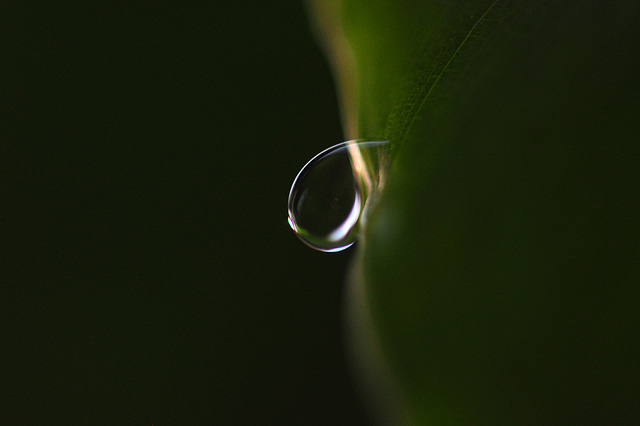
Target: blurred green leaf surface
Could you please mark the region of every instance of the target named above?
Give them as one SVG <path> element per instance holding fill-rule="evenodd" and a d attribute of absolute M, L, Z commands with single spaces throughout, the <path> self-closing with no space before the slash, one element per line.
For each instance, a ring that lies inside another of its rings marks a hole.
<path fill-rule="evenodd" d="M 361 348 L 363 352 L 379 350 L 401 397 L 397 409 L 405 422 L 420 424 L 587 424 L 634 423 L 640 419 L 640 223 L 640 87 L 639 72 L 640 6 L 632 2 L 585 1 L 574 2 L 524 1 L 344 1 L 329 14 L 340 25 L 341 37 L 329 38 L 329 52 L 351 57 L 353 72 L 335 71 L 356 98 L 342 101 L 357 137 L 391 139 L 393 162 L 384 194 L 370 218 L 355 273 L 364 283 L 359 296 L 365 302 L 376 343 Z"/>

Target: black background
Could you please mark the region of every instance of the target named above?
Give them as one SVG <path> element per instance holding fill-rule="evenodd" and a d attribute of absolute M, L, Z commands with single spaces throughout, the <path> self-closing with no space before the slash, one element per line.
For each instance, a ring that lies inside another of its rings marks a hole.
<path fill-rule="evenodd" d="M 303 5 L 296 1 L 256 2 L 131 2 L 23 2 L 0 5 L 1 221 L 3 329 L 0 419 L 5 423 L 95 423 L 362 424 L 366 422 L 345 361 L 342 313 L 344 275 L 351 253 L 327 254 L 312 251 L 298 241 L 286 223 L 286 200 L 290 183 L 301 166 L 318 151 L 342 140 L 336 99 L 329 69 L 310 32 Z"/>

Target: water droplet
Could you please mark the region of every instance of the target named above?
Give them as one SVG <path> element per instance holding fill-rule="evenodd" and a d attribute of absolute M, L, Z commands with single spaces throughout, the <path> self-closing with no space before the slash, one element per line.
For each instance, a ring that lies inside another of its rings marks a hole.
<path fill-rule="evenodd" d="M 300 171 L 294 181 L 289 194 L 288 205 L 288 223 L 303 242 L 314 249 L 327 252 L 334 252 L 346 249 L 355 242 L 366 218 L 366 214 L 372 200 L 379 192 L 383 185 L 389 145 L 388 141 L 375 141 L 355 140 L 341 143 L 325 150 L 313 157 Z"/>

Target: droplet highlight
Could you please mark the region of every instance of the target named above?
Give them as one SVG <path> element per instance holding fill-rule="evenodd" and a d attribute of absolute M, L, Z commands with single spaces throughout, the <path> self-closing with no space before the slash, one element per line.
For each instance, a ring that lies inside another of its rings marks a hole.
<path fill-rule="evenodd" d="M 367 212 L 372 201 L 382 189 L 387 166 L 389 141 L 378 141 L 354 140 L 341 143 L 324 150 L 311 159 L 300 171 L 292 184 L 288 201 L 288 223 L 305 244 L 317 250 L 327 252 L 337 252 L 350 247 L 356 240 L 366 220 Z"/>

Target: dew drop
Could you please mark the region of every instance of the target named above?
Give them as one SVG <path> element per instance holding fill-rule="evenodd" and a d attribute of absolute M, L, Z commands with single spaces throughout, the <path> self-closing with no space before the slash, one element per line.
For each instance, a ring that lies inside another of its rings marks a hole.
<path fill-rule="evenodd" d="M 300 171 L 292 184 L 288 201 L 288 223 L 305 244 L 317 250 L 327 252 L 336 252 L 346 249 L 355 242 L 366 218 L 367 209 L 373 199 L 383 187 L 388 155 L 389 141 L 378 141 L 353 140 L 341 143 L 324 150 L 311 159 Z"/>

